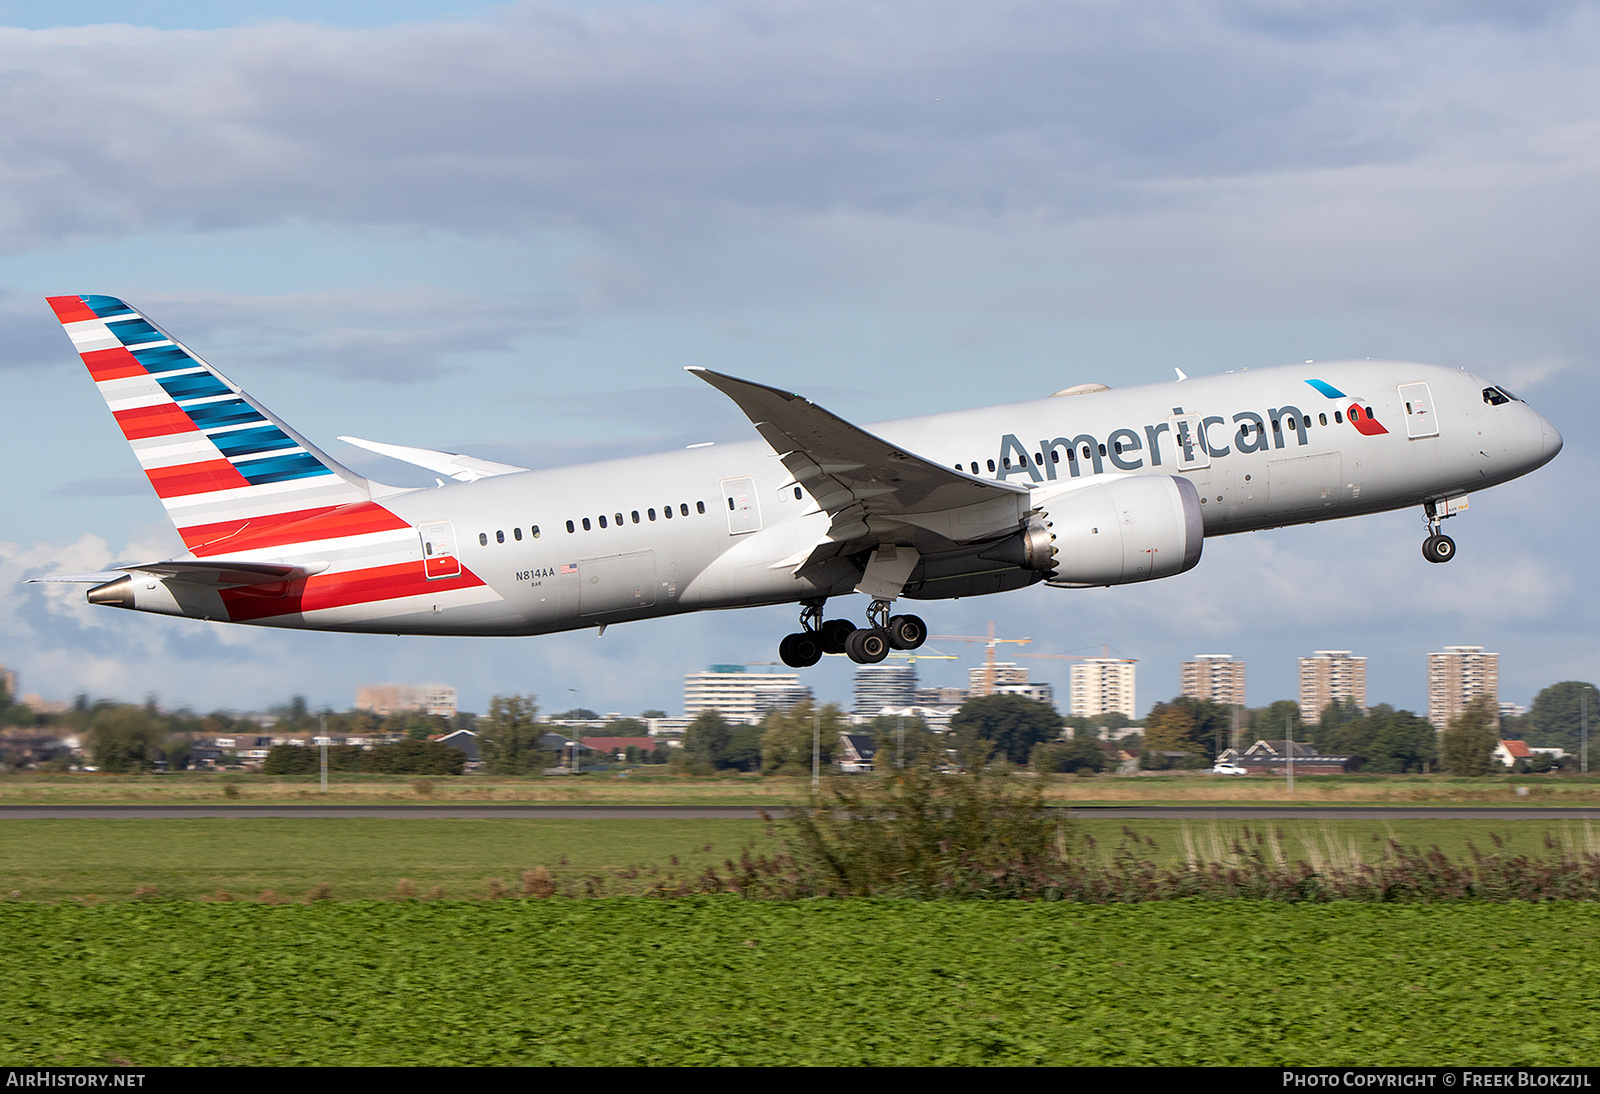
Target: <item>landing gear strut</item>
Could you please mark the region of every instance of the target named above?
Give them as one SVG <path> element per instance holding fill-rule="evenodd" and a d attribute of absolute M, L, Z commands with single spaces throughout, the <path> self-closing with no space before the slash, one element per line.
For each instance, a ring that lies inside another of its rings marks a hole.
<path fill-rule="evenodd" d="M 1454 514 L 1448 510 L 1450 503 L 1446 503 L 1446 511 L 1441 514 L 1435 502 L 1429 500 L 1425 505 L 1425 517 L 1430 533 L 1423 543 L 1422 548 L 1423 557 L 1431 563 L 1445 563 L 1454 558 L 1456 553 L 1456 546 L 1454 540 L 1440 531 L 1441 520 Z"/>
<path fill-rule="evenodd" d="M 910 650 L 918 648 L 925 642 L 928 633 L 925 621 L 914 615 L 889 615 L 892 601 L 875 599 L 867 610 L 868 626 L 860 629 L 846 619 L 822 620 L 824 600 L 804 601 L 800 622 L 802 630 L 787 636 L 780 642 L 779 655 L 787 666 L 799 668 L 815 666 L 823 654 L 845 654 L 858 664 L 876 664 L 885 660 L 891 650 Z"/>

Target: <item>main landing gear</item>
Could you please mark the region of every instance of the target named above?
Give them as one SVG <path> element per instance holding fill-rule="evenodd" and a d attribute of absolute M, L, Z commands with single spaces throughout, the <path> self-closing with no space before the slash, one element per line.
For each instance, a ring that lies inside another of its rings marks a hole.
<path fill-rule="evenodd" d="M 1441 533 L 1440 528 L 1442 519 L 1454 515 L 1447 501 L 1444 512 L 1440 512 L 1434 501 L 1427 501 L 1425 505 L 1425 517 L 1430 533 L 1422 544 L 1422 553 L 1424 558 L 1431 563 L 1444 563 L 1454 559 L 1456 552 L 1456 545 L 1452 538 Z"/>
<path fill-rule="evenodd" d="M 780 643 L 779 656 L 790 667 L 801 668 L 815 666 L 824 654 L 845 654 L 858 664 L 876 664 L 884 661 L 892 649 L 909 650 L 918 648 L 925 642 L 928 633 L 924 620 L 914 615 L 889 615 L 891 601 L 875 599 L 867 611 L 869 626 L 861 628 L 844 619 L 822 620 L 824 600 L 804 602 L 800 621 L 802 629 L 785 637 Z"/>

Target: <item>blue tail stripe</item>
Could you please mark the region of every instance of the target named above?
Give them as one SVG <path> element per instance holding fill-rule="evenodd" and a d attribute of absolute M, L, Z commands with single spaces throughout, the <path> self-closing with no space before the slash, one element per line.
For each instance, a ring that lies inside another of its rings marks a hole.
<path fill-rule="evenodd" d="M 330 469 L 308 453 L 299 452 L 253 461 L 235 461 L 235 466 L 243 477 L 254 485 L 332 473 Z"/>
<path fill-rule="evenodd" d="M 228 425 L 234 425 L 246 422 L 259 422 L 266 425 L 266 421 L 256 409 L 240 399 L 235 399 L 216 403 L 184 408 L 185 413 L 202 429 L 213 429 Z"/>
<path fill-rule="evenodd" d="M 158 331 L 149 323 L 140 317 L 135 319 L 111 322 L 107 323 L 107 329 L 119 339 L 124 346 L 161 340 L 165 340 L 166 336 Z"/>
<path fill-rule="evenodd" d="M 1325 396 L 1332 399 L 1342 399 L 1346 397 L 1340 390 L 1325 382 L 1317 379 L 1309 379 L 1305 381 Z"/>
<path fill-rule="evenodd" d="M 195 373 L 173 376 L 157 377 L 157 381 L 175 401 L 231 394 L 231 389 L 214 375 L 209 373 Z"/>
<path fill-rule="evenodd" d="M 127 314 L 134 314 L 133 309 L 117 298 L 101 295 L 84 295 L 79 297 L 99 318 L 105 318 L 116 315 Z"/>
<path fill-rule="evenodd" d="M 209 435 L 210 439 L 225 456 L 233 457 L 299 446 L 276 426 L 269 426 Z"/>
<path fill-rule="evenodd" d="M 184 368 L 196 367 L 198 362 L 174 344 L 140 349 L 132 351 L 133 355 L 148 372 L 154 373 Z"/>

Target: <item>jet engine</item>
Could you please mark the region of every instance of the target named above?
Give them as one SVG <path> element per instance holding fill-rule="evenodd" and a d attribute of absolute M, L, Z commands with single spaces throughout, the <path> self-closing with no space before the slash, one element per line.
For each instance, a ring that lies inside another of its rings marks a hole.
<path fill-rule="evenodd" d="M 1088 587 L 1130 583 L 1175 575 L 1189 570 L 1199 562 L 1203 540 L 1202 512 L 1198 493 L 1191 481 L 1178 476 L 1144 475 L 1076 487 L 1047 499 L 1030 517 L 1018 533 L 982 554 L 982 558 L 1007 562 L 1045 574 L 1047 583 L 1059 587 Z"/>

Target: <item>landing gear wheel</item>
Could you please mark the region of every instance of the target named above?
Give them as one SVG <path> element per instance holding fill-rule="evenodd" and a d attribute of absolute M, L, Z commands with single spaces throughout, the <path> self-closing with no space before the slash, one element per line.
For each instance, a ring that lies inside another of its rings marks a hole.
<path fill-rule="evenodd" d="M 820 661 L 822 654 L 822 645 L 818 636 L 812 632 L 798 632 L 786 636 L 780 643 L 779 652 L 780 658 L 788 667 L 803 668 L 812 667 Z"/>
<path fill-rule="evenodd" d="M 864 665 L 881 663 L 887 656 L 890 650 L 889 634 L 882 629 L 874 627 L 854 630 L 846 643 L 846 652 L 853 662 Z"/>
<path fill-rule="evenodd" d="M 928 635 L 926 625 L 920 617 L 913 615 L 897 615 L 888 620 L 887 633 L 891 647 L 898 650 L 913 650 L 922 646 Z"/>
<path fill-rule="evenodd" d="M 853 623 L 848 620 L 834 619 L 823 623 L 820 632 L 822 651 L 828 654 L 847 653 L 846 645 L 851 635 L 857 629 Z"/>
<path fill-rule="evenodd" d="M 1451 537 L 1441 534 L 1435 534 L 1429 536 L 1424 542 L 1422 548 L 1423 556 L 1431 563 L 1445 563 L 1454 558 L 1456 553 L 1456 545 Z"/>

